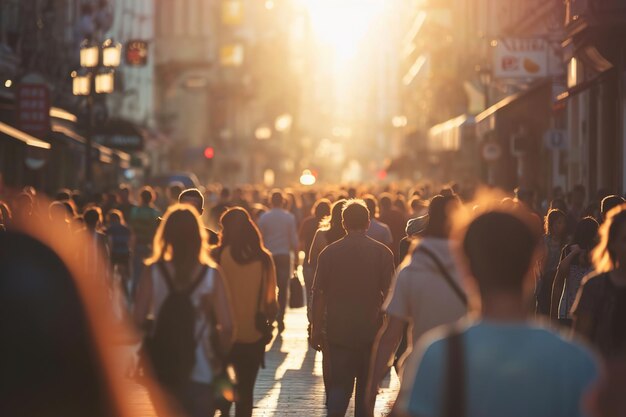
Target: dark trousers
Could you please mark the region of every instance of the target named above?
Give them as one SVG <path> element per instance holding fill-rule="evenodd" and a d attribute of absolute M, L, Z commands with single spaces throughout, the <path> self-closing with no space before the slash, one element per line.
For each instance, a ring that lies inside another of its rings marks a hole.
<path fill-rule="evenodd" d="M 274 255 L 273 258 L 275 264 L 277 281 L 279 310 L 277 318 L 278 323 L 283 323 L 288 297 L 289 281 L 291 269 L 290 255 Z"/>
<path fill-rule="evenodd" d="M 354 388 L 356 379 L 355 410 L 355 417 L 362 417 L 366 416 L 365 397 L 371 350 L 371 345 L 355 348 L 349 348 L 330 344 L 326 347 L 323 354 L 328 357 L 328 365 L 324 371 L 331 373 L 327 379 L 327 413 L 328 417 L 341 417 L 345 416 Z"/>
<path fill-rule="evenodd" d="M 255 383 L 265 350 L 265 344 L 261 341 L 253 343 L 235 343 L 229 355 L 229 361 L 233 366 L 237 376 L 237 399 L 235 403 L 235 417 L 251 417 L 253 408 L 253 394 Z M 230 404 L 221 410 L 223 415 L 229 415 Z"/>
<path fill-rule="evenodd" d="M 313 268 L 305 263 L 303 266 L 303 275 L 305 286 L 306 292 L 306 296 L 307 316 L 310 322 L 312 318 L 310 314 L 311 302 L 312 288 L 314 277 L 315 272 Z"/>

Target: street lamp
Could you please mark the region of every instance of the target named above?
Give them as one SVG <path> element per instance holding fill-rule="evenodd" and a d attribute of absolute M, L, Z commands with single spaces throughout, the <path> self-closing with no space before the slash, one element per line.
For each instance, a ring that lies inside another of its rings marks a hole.
<path fill-rule="evenodd" d="M 94 115 L 93 106 L 95 94 L 109 94 L 114 92 L 115 85 L 114 78 L 114 70 L 121 64 L 121 45 L 108 38 L 102 45 L 86 40 L 81 43 L 80 54 L 80 70 L 71 72 L 73 95 L 85 97 L 89 116 L 88 132 L 85 143 L 86 148 L 85 161 L 85 179 L 87 191 L 91 191 L 93 177 L 92 164 L 92 140 L 94 125 Z"/>
<path fill-rule="evenodd" d="M 103 44 L 103 57 L 102 61 L 104 67 L 114 68 L 119 66 L 121 62 L 121 44 L 115 42 L 111 39 L 107 39 Z"/>
<path fill-rule="evenodd" d="M 476 70 L 477 70 L 479 77 L 481 85 L 482 83 L 485 102 L 485 109 L 489 107 L 490 103 L 489 91 L 492 78 L 492 74 L 490 69 L 485 67 L 477 66 Z"/>

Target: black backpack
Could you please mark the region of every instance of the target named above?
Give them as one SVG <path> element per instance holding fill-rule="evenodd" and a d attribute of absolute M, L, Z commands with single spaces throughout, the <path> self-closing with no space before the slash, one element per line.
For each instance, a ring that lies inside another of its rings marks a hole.
<path fill-rule="evenodd" d="M 189 380 L 195 361 L 195 353 L 198 341 L 195 328 L 197 311 L 192 303 L 190 296 L 200 283 L 207 272 L 208 266 L 204 266 L 198 276 L 188 288 L 181 290 L 177 290 L 168 271 L 163 263 L 157 263 L 159 268 L 168 286 L 168 294 L 156 316 L 154 331 L 144 339 L 143 349 L 146 358 L 150 363 L 156 378 L 160 383 L 166 386 L 177 385 Z"/>

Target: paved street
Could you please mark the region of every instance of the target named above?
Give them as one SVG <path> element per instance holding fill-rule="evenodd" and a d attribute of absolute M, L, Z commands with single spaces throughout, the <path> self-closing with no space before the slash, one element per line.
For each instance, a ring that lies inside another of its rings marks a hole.
<path fill-rule="evenodd" d="M 260 371 L 255 391 L 255 407 L 253 415 L 259 417 L 301 416 L 312 417 L 325 416 L 321 355 L 307 346 L 306 317 L 305 308 L 287 311 L 286 322 L 286 329 L 282 336 L 275 339 L 266 356 L 266 368 Z M 398 388 L 398 380 L 393 373 L 391 380 L 380 395 L 377 404 L 377 416 L 387 415 Z M 153 415 L 149 400 L 141 387 L 134 385 L 136 392 L 133 398 L 134 415 L 140 417 Z M 351 406 L 346 416 L 353 415 L 353 406 Z"/>

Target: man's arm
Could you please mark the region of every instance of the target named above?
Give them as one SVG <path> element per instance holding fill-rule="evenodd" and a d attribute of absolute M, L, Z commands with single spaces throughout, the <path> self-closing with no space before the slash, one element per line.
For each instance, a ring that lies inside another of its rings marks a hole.
<path fill-rule="evenodd" d="M 324 343 L 323 336 L 324 314 L 326 307 L 325 284 L 328 273 L 328 265 L 327 252 L 323 251 L 319 256 L 312 291 L 312 311 L 311 315 L 312 319 L 311 326 L 311 346 L 316 350 L 320 351 Z"/>
<path fill-rule="evenodd" d="M 289 235 L 291 249 L 294 253 L 296 256 L 296 260 L 297 262 L 297 257 L 299 242 L 298 234 L 295 217 L 292 213 L 291 218 L 289 224 L 289 231 L 290 237 Z"/>
<path fill-rule="evenodd" d="M 397 350 L 402 338 L 406 322 L 402 319 L 396 316 L 388 315 L 379 331 L 373 346 L 370 369 L 366 391 L 366 409 L 373 414 L 378 387 L 380 383 L 389 369 L 394 355 Z"/>

